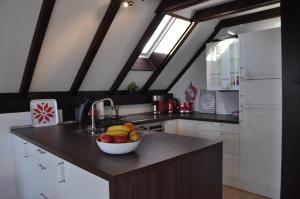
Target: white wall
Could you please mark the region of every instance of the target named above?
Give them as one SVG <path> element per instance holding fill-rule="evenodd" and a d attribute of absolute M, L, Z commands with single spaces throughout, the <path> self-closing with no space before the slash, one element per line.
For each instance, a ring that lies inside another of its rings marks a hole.
<path fill-rule="evenodd" d="M 206 65 L 205 56 L 206 52 L 204 51 L 171 90 L 170 92 L 174 93 L 174 96 L 178 98 L 183 101 L 185 101 L 185 97 L 184 92 L 191 82 L 199 89 L 206 89 Z M 262 30 L 271 28 L 280 27 L 281 23 L 280 22 L 280 18 L 275 18 L 277 19 L 273 19 L 261 21 L 233 27 L 227 28 L 221 31 L 216 37 L 222 37 L 228 35 L 227 31 L 230 30 L 238 34 L 243 33 Z M 238 110 L 238 92 L 217 92 L 216 96 L 217 98 L 216 103 L 217 101 L 217 113 L 224 114 L 229 114 L 234 111 Z M 198 111 L 199 109 L 199 93 L 195 101 L 195 110 Z M 193 40 L 196 41 L 196 39 Z"/>
<path fill-rule="evenodd" d="M 141 104 L 139 105 L 123 105 L 119 107 L 119 114 L 122 115 L 134 114 L 139 113 L 150 112 L 152 111 L 152 107 L 151 104 Z"/>

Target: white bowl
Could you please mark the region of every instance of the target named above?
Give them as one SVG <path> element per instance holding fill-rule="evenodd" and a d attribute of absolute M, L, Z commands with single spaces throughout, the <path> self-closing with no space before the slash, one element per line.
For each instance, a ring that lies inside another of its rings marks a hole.
<path fill-rule="evenodd" d="M 124 154 L 129 153 L 133 151 L 137 148 L 141 141 L 141 139 L 135 142 L 125 143 L 104 143 L 97 140 L 96 141 L 99 148 L 104 152 L 110 154 L 115 154 L 113 155 L 120 154 Z"/>

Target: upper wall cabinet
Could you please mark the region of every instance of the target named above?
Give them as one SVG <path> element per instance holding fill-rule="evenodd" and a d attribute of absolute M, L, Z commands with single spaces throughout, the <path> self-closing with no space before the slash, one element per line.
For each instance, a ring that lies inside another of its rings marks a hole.
<path fill-rule="evenodd" d="M 234 38 L 230 38 L 232 39 L 227 39 L 222 41 L 209 43 L 206 47 L 207 79 L 207 90 L 239 90 L 239 44 L 238 39 Z"/>
<path fill-rule="evenodd" d="M 281 42 L 281 32 L 280 28 L 271 29 L 262 31 L 252 32 L 239 35 L 240 53 L 241 79 L 260 79 L 281 78 Z"/>

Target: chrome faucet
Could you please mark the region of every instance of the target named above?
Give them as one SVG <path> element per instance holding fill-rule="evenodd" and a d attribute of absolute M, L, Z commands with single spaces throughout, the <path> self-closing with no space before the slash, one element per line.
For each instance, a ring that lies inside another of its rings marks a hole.
<path fill-rule="evenodd" d="M 94 110 L 96 105 L 99 103 L 103 102 L 104 103 L 105 101 L 109 101 L 110 103 L 112 112 L 111 117 L 113 118 L 117 116 L 116 113 L 117 115 L 116 111 L 116 107 L 115 107 L 112 99 L 110 98 L 105 98 L 94 102 L 91 107 L 91 125 L 86 129 L 89 131 L 91 131 L 91 134 L 94 135 L 96 130 L 95 117 L 95 110 Z"/>

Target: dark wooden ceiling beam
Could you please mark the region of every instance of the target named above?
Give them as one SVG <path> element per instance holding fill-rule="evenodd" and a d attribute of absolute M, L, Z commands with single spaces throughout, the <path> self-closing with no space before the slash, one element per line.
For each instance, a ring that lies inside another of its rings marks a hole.
<path fill-rule="evenodd" d="M 131 54 L 129 58 L 125 64 L 115 80 L 112 85 L 110 89 L 110 93 L 112 94 L 116 92 L 131 69 L 134 64 L 141 53 L 144 47 L 147 43 L 164 17 L 165 15 L 162 13 L 158 13 L 160 14 L 156 14 L 152 21 L 144 33 L 142 37 Z"/>
<path fill-rule="evenodd" d="M 210 0 L 165 0 L 164 2 L 160 4 L 160 5 L 156 11 L 156 13 L 164 12 L 165 13 L 169 13 L 176 12 L 176 11 L 184 9 L 198 4 L 203 3 Z"/>
<path fill-rule="evenodd" d="M 91 44 L 86 55 L 85 56 L 83 61 L 75 78 L 71 87 L 70 92 L 69 90 L 70 95 L 76 95 L 85 77 L 88 72 L 95 57 L 101 45 L 104 40 L 107 33 L 119 9 L 122 3 L 122 0 L 111 0 L 111 2 L 99 26 Z"/>
<path fill-rule="evenodd" d="M 170 91 L 172 88 L 179 80 L 192 65 L 194 62 L 201 54 L 206 48 L 206 44 L 212 41 L 221 29 L 238 25 L 264 20 L 273 18 L 280 17 L 280 8 L 275 8 L 273 9 L 267 10 L 255 13 L 245 15 L 232 18 L 223 20 L 217 25 L 214 31 L 206 41 L 199 49 L 180 72 L 167 88 L 168 89 L 165 90 Z"/>
<path fill-rule="evenodd" d="M 239 0 L 231 2 L 220 5 L 197 11 L 193 17 L 192 20 L 193 21 L 201 22 L 209 20 L 227 16 L 247 11 L 258 8 L 275 4 L 280 3 L 280 0 Z"/>
<path fill-rule="evenodd" d="M 141 90 L 142 93 L 144 93 L 148 91 L 151 86 L 161 73 L 165 68 L 176 53 L 184 43 L 189 36 L 197 25 L 197 23 L 191 23 L 191 24 L 184 33 L 164 60 L 152 74 L 145 84 Z"/>
<path fill-rule="evenodd" d="M 234 26 L 238 25 L 243 24 L 254 22 L 262 20 L 265 20 L 274 18 L 279 17 L 281 16 L 281 12 L 280 8 L 273 8 L 275 9 L 271 9 L 255 13 L 244 15 L 237 17 L 226 19 L 221 21 L 219 25 L 221 28 L 225 28 Z"/>
<path fill-rule="evenodd" d="M 25 97 L 29 91 L 32 80 L 36 66 L 41 49 L 43 42 L 47 29 L 56 0 L 43 0 L 43 2 L 40 11 L 37 23 L 34 33 L 29 53 L 27 59 L 26 64 L 23 75 L 18 95 L 20 96 L 18 97 Z"/>

